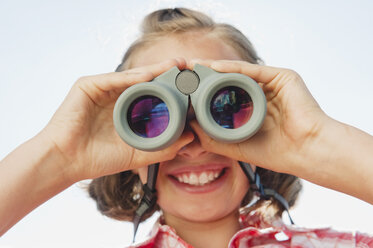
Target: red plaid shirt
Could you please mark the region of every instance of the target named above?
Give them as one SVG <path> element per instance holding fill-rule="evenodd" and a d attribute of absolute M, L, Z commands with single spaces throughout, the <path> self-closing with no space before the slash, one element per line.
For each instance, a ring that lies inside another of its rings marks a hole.
<path fill-rule="evenodd" d="M 358 232 L 354 235 L 348 232 L 338 232 L 329 228 L 305 228 L 294 226 L 285 225 L 280 218 L 266 219 L 260 215 L 250 211 L 250 214 L 240 216 L 240 223 L 243 228 L 233 236 L 229 243 L 228 248 L 246 248 L 250 247 L 263 248 L 292 248 L 335 247 L 342 248 L 349 247 L 364 248 L 373 247 L 373 236 L 363 234 Z M 129 247 L 136 248 L 194 248 L 180 238 L 172 227 L 162 224 L 158 221 L 153 228 L 150 236 L 146 241 Z"/>

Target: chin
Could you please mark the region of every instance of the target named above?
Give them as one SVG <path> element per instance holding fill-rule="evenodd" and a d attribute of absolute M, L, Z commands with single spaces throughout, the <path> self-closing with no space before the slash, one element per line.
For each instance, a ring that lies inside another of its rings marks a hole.
<path fill-rule="evenodd" d="M 190 201 L 182 201 L 184 200 L 177 201 L 173 201 L 174 204 L 162 204 L 162 201 L 158 202 L 163 212 L 184 220 L 192 222 L 206 222 L 215 221 L 221 219 L 230 214 L 234 212 L 238 212 L 240 203 L 233 205 L 231 201 L 229 205 L 226 201 L 217 201 L 205 199 L 206 200 Z"/>

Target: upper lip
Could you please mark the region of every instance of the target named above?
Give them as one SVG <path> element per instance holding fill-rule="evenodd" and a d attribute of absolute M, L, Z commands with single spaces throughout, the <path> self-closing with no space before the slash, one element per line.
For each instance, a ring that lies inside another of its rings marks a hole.
<path fill-rule="evenodd" d="M 176 167 L 172 167 L 165 173 L 168 175 L 175 175 L 183 173 L 188 173 L 195 172 L 195 173 L 204 171 L 213 170 L 221 170 L 230 166 L 229 164 L 225 163 L 216 163 L 211 162 L 202 164 L 194 165 L 181 165 Z"/>

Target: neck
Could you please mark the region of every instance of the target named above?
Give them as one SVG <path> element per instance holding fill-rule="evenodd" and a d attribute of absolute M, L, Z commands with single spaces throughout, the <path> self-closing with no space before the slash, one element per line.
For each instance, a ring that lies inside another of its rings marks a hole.
<path fill-rule="evenodd" d="M 229 242 L 232 237 L 240 228 L 239 219 L 239 215 L 238 211 L 230 214 L 220 219 L 212 221 L 200 222 L 195 222 L 187 220 L 182 219 L 172 215 L 164 213 L 164 219 L 166 224 L 174 228 L 179 236 L 185 241 L 191 245 L 196 248 L 204 248 L 215 247 L 213 248 L 227 247 Z"/>

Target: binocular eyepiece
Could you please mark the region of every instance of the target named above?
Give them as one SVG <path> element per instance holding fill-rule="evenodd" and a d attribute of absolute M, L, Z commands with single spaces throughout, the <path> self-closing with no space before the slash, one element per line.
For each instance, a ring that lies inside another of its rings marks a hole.
<path fill-rule="evenodd" d="M 115 104 L 113 116 L 115 129 L 121 138 L 128 144 L 138 149 L 149 151 L 160 150 L 170 145 L 178 139 L 183 132 L 188 110 L 189 96 L 194 109 L 196 118 L 199 124 L 206 133 L 215 140 L 231 143 L 237 143 L 249 138 L 259 130 L 266 114 L 266 98 L 260 86 L 252 79 L 245 75 L 237 73 L 219 73 L 208 67 L 196 64 L 193 70 L 186 70 L 180 71 L 176 66 L 155 78 L 150 82 L 138 83 L 125 90 L 120 96 Z"/>

